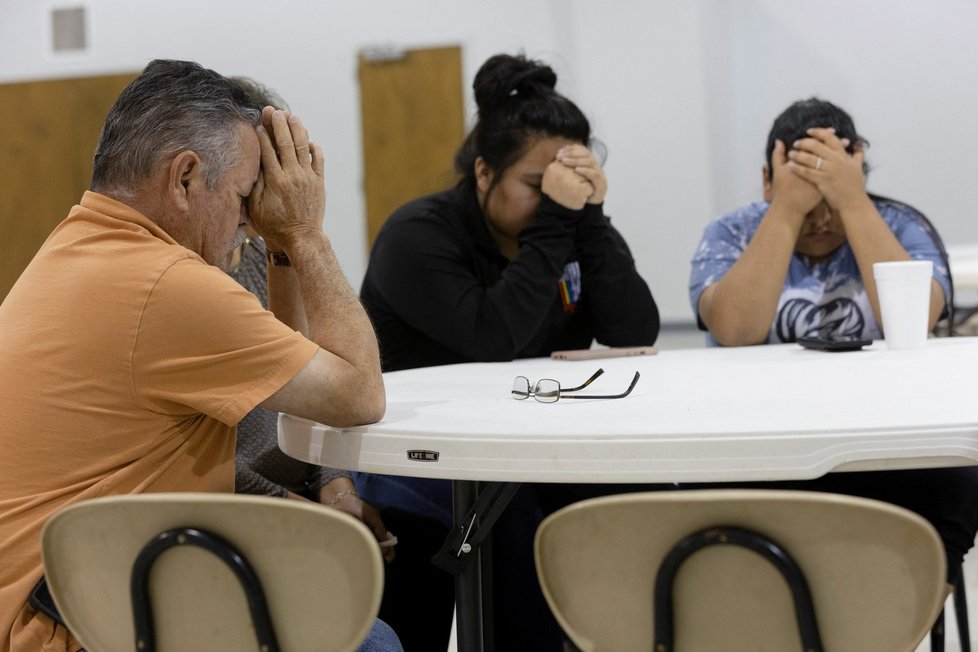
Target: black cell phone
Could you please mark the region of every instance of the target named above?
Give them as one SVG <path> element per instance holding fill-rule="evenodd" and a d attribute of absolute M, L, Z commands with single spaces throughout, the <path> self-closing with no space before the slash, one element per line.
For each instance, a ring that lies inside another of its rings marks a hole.
<path fill-rule="evenodd" d="M 66 626 L 54 602 L 46 583 L 46 579 L 43 575 L 42 577 L 32 590 L 29 596 L 29 603 L 35 610 L 46 615 L 57 623 Z"/>
<path fill-rule="evenodd" d="M 833 352 L 852 351 L 860 350 L 864 347 L 872 344 L 872 339 L 864 339 L 857 336 L 837 336 L 828 338 L 814 338 L 804 337 L 797 340 L 800 345 L 808 349 Z"/>

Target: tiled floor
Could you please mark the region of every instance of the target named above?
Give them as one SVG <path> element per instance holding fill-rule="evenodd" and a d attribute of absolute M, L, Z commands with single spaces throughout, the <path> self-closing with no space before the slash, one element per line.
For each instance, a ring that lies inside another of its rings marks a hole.
<path fill-rule="evenodd" d="M 965 557 L 964 571 L 969 610 L 969 629 L 972 645 L 978 642 L 978 614 L 976 610 L 978 606 L 978 553 L 973 549 L 971 553 Z M 945 652 L 962 652 L 959 640 L 957 624 L 954 617 L 953 601 L 949 597 L 945 609 Z M 930 652 L 929 641 L 925 639 L 915 652 Z"/>

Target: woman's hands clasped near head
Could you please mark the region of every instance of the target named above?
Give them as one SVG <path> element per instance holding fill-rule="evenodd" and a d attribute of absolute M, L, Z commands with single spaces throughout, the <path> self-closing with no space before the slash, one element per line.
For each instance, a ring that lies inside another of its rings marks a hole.
<path fill-rule="evenodd" d="M 572 210 L 581 210 L 587 203 L 598 204 L 603 202 L 608 185 L 598 158 L 584 145 L 562 138 L 545 136 L 536 140 L 520 158 L 498 175 L 480 156 L 475 162 L 475 176 L 479 201 L 484 208 L 485 216 L 491 232 L 504 255 L 511 259 L 516 257 L 519 234 L 534 221 L 542 195 L 546 195 L 557 204 Z"/>
<path fill-rule="evenodd" d="M 590 185 L 591 191 L 586 199 L 586 203 L 593 204 L 603 204 L 607 189 L 607 180 L 600 162 L 593 152 L 584 145 L 580 144 L 573 144 L 562 148 L 557 153 L 554 164 L 560 164 L 563 168 L 572 170 L 577 177 L 576 181 L 579 185 L 582 180 L 588 183 L 583 185 Z M 582 203 L 575 208 L 584 207 Z"/>
<path fill-rule="evenodd" d="M 815 186 L 828 204 L 837 212 L 842 212 L 847 208 L 855 207 L 867 200 L 863 168 L 864 154 L 861 146 L 857 143 L 852 154 L 846 151 L 851 142 L 846 138 L 839 138 L 833 128 L 812 128 L 808 130 L 808 137 L 796 141 L 788 155 L 789 167 L 794 174 Z"/>
<path fill-rule="evenodd" d="M 764 169 L 764 182 L 765 200 L 778 208 L 774 213 L 787 219 L 797 234 L 796 250 L 812 259 L 818 260 L 829 256 L 848 239 L 842 214 L 859 208 L 869 200 L 865 188 L 862 148 L 858 145 L 849 153 L 850 141 L 846 138 L 839 138 L 833 128 L 811 128 L 806 131 L 807 137 L 793 141 L 789 150 L 781 140 L 776 141 L 771 156 L 771 170 Z"/>

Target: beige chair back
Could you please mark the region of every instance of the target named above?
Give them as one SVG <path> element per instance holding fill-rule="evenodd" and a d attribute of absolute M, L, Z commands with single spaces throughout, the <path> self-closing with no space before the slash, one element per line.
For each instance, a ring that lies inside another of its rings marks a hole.
<path fill-rule="evenodd" d="M 886 503 L 825 493 L 763 490 L 694 490 L 630 494 L 587 500 L 555 512 L 542 523 L 536 535 L 535 553 L 538 575 L 548 603 L 567 635 L 583 652 L 628 652 L 653 649 L 653 587 L 661 561 L 680 539 L 703 528 L 727 525 L 755 530 L 779 543 L 796 561 L 808 580 L 825 651 L 897 652 L 913 650 L 929 630 L 943 604 L 946 556 L 934 527 L 918 515 Z M 783 652 L 802 649 L 789 588 L 772 564 L 753 551 L 721 544 L 695 552 L 678 571 L 673 593 L 675 608 L 675 650 L 688 652 L 759 651 Z"/>
<path fill-rule="evenodd" d="M 130 592 L 130 572 L 139 551 L 158 534 L 171 528 L 191 526 L 223 537 L 240 551 L 261 580 L 280 648 L 288 652 L 354 651 L 372 626 L 379 609 L 383 579 L 382 561 L 376 542 L 364 524 L 341 512 L 302 502 L 270 497 L 195 493 L 116 496 L 81 502 L 59 511 L 46 524 L 42 534 L 42 556 L 50 590 L 67 625 L 89 652 L 131 652 L 136 648 Z M 243 589 L 231 571 L 212 552 L 193 546 L 177 546 L 162 553 L 152 570 L 149 584 L 153 607 L 157 651 L 165 652 L 205 652 L 258 649 Z"/>

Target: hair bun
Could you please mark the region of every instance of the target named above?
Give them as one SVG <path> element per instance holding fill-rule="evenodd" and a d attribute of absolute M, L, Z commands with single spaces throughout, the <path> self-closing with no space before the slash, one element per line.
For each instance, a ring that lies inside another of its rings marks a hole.
<path fill-rule="evenodd" d="M 513 96 L 522 93 L 532 93 L 553 91 L 557 81 L 557 75 L 550 67 L 537 61 L 527 59 L 522 55 L 512 55 L 500 54 L 492 57 L 483 64 L 474 79 L 473 86 L 476 102 L 481 115 L 489 112 Z"/>

